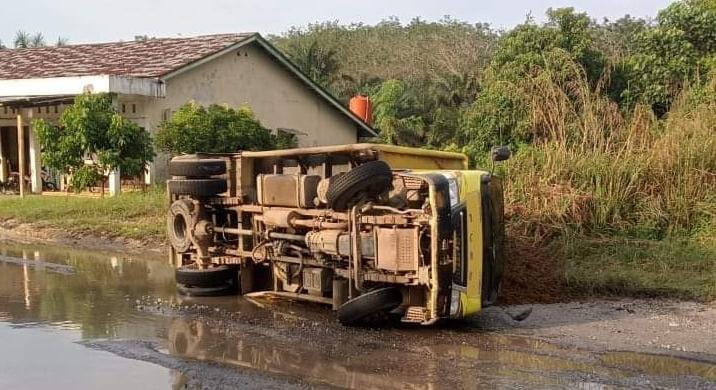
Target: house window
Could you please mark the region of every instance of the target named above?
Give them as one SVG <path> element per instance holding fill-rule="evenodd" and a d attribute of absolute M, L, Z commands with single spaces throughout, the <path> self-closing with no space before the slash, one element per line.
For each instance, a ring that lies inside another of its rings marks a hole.
<path fill-rule="evenodd" d="M 132 106 L 132 113 L 136 113 L 136 104 L 133 103 Z"/>

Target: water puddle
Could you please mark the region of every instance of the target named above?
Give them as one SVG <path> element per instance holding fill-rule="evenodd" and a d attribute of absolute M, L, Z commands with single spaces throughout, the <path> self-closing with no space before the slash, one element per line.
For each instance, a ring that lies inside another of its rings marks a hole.
<path fill-rule="evenodd" d="M 413 389 L 496 387 L 560 388 L 665 387 L 716 387 L 716 364 L 667 356 L 620 352 L 599 353 L 565 348 L 536 339 L 458 328 L 434 329 L 414 328 L 378 330 L 344 328 L 336 323 L 329 309 L 320 306 L 239 298 L 182 299 L 176 296 L 172 268 L 163 258 L 140 258 L 123 254 L 86 252 L 59 247 L 0 243 L 0 389 L 75 388 L 229 388 L 238 384 L 246 388 L 284 388 L 320 385 L 350 388 Z"/>

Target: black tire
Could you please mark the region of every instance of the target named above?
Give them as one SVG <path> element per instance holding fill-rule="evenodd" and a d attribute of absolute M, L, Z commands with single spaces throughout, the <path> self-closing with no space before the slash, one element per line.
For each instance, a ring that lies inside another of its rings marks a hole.
<path fill-rule="evenodd" d="M 221 286 L 228 282 L 234 282 L 238 275 L 238 271 L 225 265 L 201 269 L 195 264 L 191 264 L 175 269 L 175 277 L 177 284 L 190 287 L 211 288 Z"/>
<path fill-rule="evenodd" d="M 372 196 L 378 195 L 389 189 L 392 183 L 392 172 L 389 165 L 383 161 L 372 161 L 361 165 L 345 173 L 331 177 L 326 195 L 328 202 L 328 207 L 338 211 L 342 211 L 348 209 L 351 203 L 358 195 L 362 194 Z"/>
<path fill-rule="evenodd" d="M 237 288 L 233 284 L 229 283 L 225 283 L 219 286 L 211 287 L 190 287 L 182 285 L 178 285 L 177 288 L 178 294 L 191 297 L 209 297 L 220 296 L 233 295 L 237 293 Z"/>
<path fill-rule="evenodd" d="M 176 195 L 187 195 L 201 197 L 208 197 L 217 195 L 227 191 L 227 181 L 220 179 L 180 179 L 175 180 L 168 180 L 167 182 L 169 193 Z"/>
<path fill-rule="evenodd" d="M 169 174 L 173 176 L 177 176 L 197 178 L 206 178 L 226 173 L 226 162 L 221 159 L 200 159 L 193 156 L 173 158 L 169 163 Z"/>
<path fill-rule="evenodd" d="M 191 245 L 191 236 L 189 232 L 192 219 L 192 210 L 194 206 L 191 201 L 182 199 L 174 202 L 170 207 L 167 213 L 167 233 L 169 241 L 172 246 L 178 253 L 182 253 L 188 251 Z"/>
<path fill-rule="evenodd" d="M 384 315 L 396 308 L 402 303 L 402 295 L 399 289 L 394 287 L 387 287 L 371 291 L 346 302 L 338 310 L 338 319 L 342 324 L 351 326 L 364 324 L 377 316 Z"/>

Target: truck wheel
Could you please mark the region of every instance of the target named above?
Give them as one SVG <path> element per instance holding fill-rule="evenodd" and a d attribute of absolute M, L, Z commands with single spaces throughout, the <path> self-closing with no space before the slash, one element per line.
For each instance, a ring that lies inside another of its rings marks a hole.
<path fill-rule="evenodd" d="M 237 291 L 236 287 L 230 283 L 225 283 L 219 286 L 211 287 L 191 287 L 180 285 L 177 287 L 177 291 L 182 295 L 192 297 L 210 297 L 219 296 L 234 295 Z"/>
<path fill-rule="evenodd" d="M 344 325 L 360 325 L 365 323 L 376 316 L 386 314 L 399 306 L 402 302 L 402 295 L 399 289 L 394 287 L 388 287 L 371 291 L 348 301 L 341 306 L 338 310 L 338 319 Z"/>
<path fill-rule="evenodd" d="M 207 178 L 203 179 L 182 179 L 168 180 L 167 182 L 169 193 L 176 195 L 187 195 L 201 197 L 208 197 L 217 195 L 227 191 L 227 181 L 220 179 L 216 179 Z"/>
<path fill-rule="evenodd" d="M 182 156 L 172 159 L 169 163 L 169 174 L 173 176 L 179 176 L 197 178 L 205 178 L 218 175 L 223 175 L 226 171 L 226 162 L 221 159 L 201 159 L 195 156 Z"/>
<path fill-rule="evenodd" d="M 182 253 L 189 250 L 191 243 L 191 238 L 189 233 L 189 229 L 192 219 L 191 211 L 194 205 L 188 200 L 177 200 L 171 205 L 167 214 L 167 226 L 168 238 L 172 246 L 177 252 Z"/>
<path fill-rule="evenodd" d="M 175 269 L 175 279 L 178 284 L 192 287 L 209 288 L 221 286 L 229 281 L 234 282 L 238 275 L 237 271 L 225 265 L 216 266 L 204 269 L 199 268 L 196 264 L 191 264 Z"/>
<path fill-rule="evenodd" d="M 326 195 L 329 208 L 339 211 L 348 209 L 350 204 L 359 194 L 363 193 L 367 195 L 377 195 L 389 189 L 392 182 L 392 172 L 388 164 L 383 161 L 372 161 L 361 165 L 345 173 L 330 178 L 328 189 Z"/>

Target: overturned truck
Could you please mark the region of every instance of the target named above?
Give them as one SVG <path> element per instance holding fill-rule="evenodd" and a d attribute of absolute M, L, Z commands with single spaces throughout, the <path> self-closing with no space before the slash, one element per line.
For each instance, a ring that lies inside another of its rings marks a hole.
<path fill-rule="evenodd" d="M 175 157 L 168 166 L 173 179 L 166 182 L 171 203 L 167 221 L 179 292 L 186 295 L 269 294 L 333 305 L 342 324 L 357 324 L 393 318 L 406 322 L 428 325 L 440 320 L 468 316 L 495 302 L 499 291 L 504 259 L 503 199 L 501 181 L 488 171 L 468 170 L 466 157 L 461 154 L 373 144 L 351 145 L 228 154 L 199 154 Z M 508 158 L 508 150 L 497 150 L 492 157 L 496 161 Z"/>

